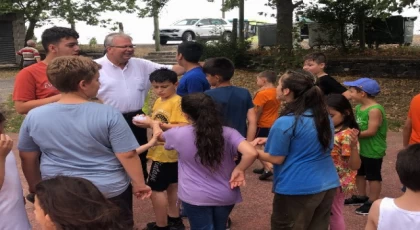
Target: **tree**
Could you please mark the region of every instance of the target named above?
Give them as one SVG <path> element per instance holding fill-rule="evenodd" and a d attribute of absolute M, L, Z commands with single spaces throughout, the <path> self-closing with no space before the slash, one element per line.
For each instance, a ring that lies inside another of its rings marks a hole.
<path fill-rule="evenodd" d="M 49 21 L 53 18 L 60 18 L 66 20 L 74 29 L 76 21 L 83 21 L 90 25 L 100 25 L 105 28 L 112 20 L 110 19 L 104 19 L 100 20 L 101 13 L 108 11 L 115 11 L 132 13 L 139 8 L 137 8 L 135 0 L 58 0 L 54 1 L 48 0 L 11 0 L 7 1 L 1 1 L 0 6 L 0 13 L 22 12 L 26 21 L 30 23 L 26 32 L 25 40 L 32 38 L 34 33 L 34 29 L 44 23 Z"/>
<path fill-rule="evenodd" d="M 155 49 L 156 51 L 160 51 L 160 42 L 159 21 L 159 14 L 161 10 L 166 4 L 169 0 L 141 0 L 146 3 L 145 7 L 140 9 L 138 15 L 138 16 L 142 18 L 147 17 L 153 17 L 154 25 L 154 31 Z"/>
<path fill-rule="evenodd" d="M 312 3 L 306 12 L 306 16 L 318 22 L 323 24 L 323 26 L 329 27 L 329 32 L 336 28 L 339 34 L 342 47 L 346 50 L 346 43 L 348 39 L 348 32 L 346 29 L 347 25 L 357 25 L 358 37 L 361 50 L 365 48 L 365 27 L 367 19 L 376 17 L 385 18 L 389 16 L 394 12 L 401 12 L 404 6 L 412 4 L 413 0 L 400 1 L 398 0 L 342 0 L 338 1 L 334 0 L 320 0 L 315 4 Z"/>
<path fill-rule="evenodd" d="M 276 30 L 276 44 L 280 49 L 293 50 L 293 14 L 294 10 L 303 5 L 303 1 L 301 0 L 295 2 L 292 0 L 269 0 L 265 5 L 270 6 L 277 11 L 276 14 L 277 29 Z M 259 13 L 262 14 L 262 12 Z"/>

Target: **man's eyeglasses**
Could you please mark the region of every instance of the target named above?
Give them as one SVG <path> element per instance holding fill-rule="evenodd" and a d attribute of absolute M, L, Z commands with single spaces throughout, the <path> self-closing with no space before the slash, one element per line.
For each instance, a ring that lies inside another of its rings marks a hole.
<path fill-rule="evenodd" d="M 109 46 L 112 47 L 124 49 L 132 49 L 136 47 L 135 45 L 129 45 L 125 46 Z"/>

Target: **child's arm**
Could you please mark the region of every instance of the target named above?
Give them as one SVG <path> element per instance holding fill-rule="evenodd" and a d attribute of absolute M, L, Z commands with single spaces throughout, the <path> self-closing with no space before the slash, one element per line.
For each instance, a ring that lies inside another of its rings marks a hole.
<path fill-rule="evenodd" d="M 263 161 L 270 162 L 270 163 L 279 165 L 283 163 L 286 157 L 284 156 L 274 156 L 270 154 L 265 152 L 261 149 L 258 149 L 258 159 Z"/>
<path fill-rule="evenodd" d="M 162 132 L 162 130 L 155 130 L 151 138 L 147 144 L 142 145 L 136 149 L 137 154 L 140 154 L 144 152 L 150 148 L 156 145 L 158 139 Z"/>
<path fill-rule="evenodd" d="M 257 127 L 257 115 L 254 108 L 250 108 L 247 113 L 248 126 L 247 133 L 247 138 L 246 136 L 247 141 L 251 142 L 252 141 L 255 139 Z"/>
<path fill-rule="evenodd" d="M 380 204 L 382 200 L 383 199 L 381 199 L 374 201 L 370 209 L 365 230 L 376 230 L 378 226 L 379 212 Z"/>
<path fill-rule="evenodd" d="M 260 118 L 263 110 L 263 106 L 255 106 L 254 109 L 255 107 L 256 117 L 257 122 Z"/>
<path fill-rule="evenodd" d="M 40 164 L 39 157 L 41 153 L 39 152 L 29 152 L 19 151 L 19 153 L 21 160 L 21 167 L 27 181 L 30 193 L 34 193 L 36 184 L 40 182 L 41 180 Z"/>
<path fill-rule="evenodd" d="M 0 191 L 4 182 L 5 174 L 5 164 L 7 155 L 9 154 L 13 146 L 13 140 L 8 136 L 4 134 L 1 134 L 0 137 Z"/>
<path fill-rule="evenodd" d="M 377 132 L 379 128 L 382 123 L 383 118 L 382 117 L 382 112 L 378 109 L 373 109 L 369 111 L 368 129 L 360 133 L 360 138 L 370 137 L 376 135 Z"/>
<path fill-rule="evenodd" d="M 242 152 L 242 157 L 240 163 L 236 166 L 231 175 L 230 184 L 232 189 L 240 186 L 245 185 L 245 175 L 244 171 L 251 166 L 256 159 L 258 155 L 258 154 L 255 148 L 247 141 L 242 141 L 238 146 L 238 150 L 241 154 Z"/>
<path fill-rule="evenodd" d="M 411 118 L 407 117 L 406 121 L 404 126 L 402 136 L 403 134 L 403 147 L 406 148 L 409 144 L 409 142 L 412 130 L 412 122 Z"/>
<path fill-rule="evenodd" d="M 350 134 L 350 141 L 349 146 L 350 144 L 350 150 L 349 165 L 350 169 L 354 170 L 358 170 L 361 166 L 361 160 L 359 155 L 358 142 L 358 135 L 359 131 L 356 129 L 352 129 L 352 131 Z"/>
<path fill-rule="evenodd" d="M 160 126 L 163 131 L 165 131 L 172 128 L 177 127 L 188 125 L 188 123 L 169 123 L 171 124 L 165 123 L 160 123 Z"/>

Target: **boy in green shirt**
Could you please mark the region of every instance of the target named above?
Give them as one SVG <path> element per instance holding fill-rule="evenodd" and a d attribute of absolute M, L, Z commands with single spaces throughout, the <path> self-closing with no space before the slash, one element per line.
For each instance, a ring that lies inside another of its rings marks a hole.
<path fill-rule="evenodd" d="M 381 183 L 382 179 L 381 174 L 382 161 L 387 147 L 386 141 L 387 129 L 387 122 L 384 108 L 375 101 L 375 97 L 380 93 L 380 88 L 378 84 L 375 80 L 367 78 L 363 78 L 350 82 L 344 82 L 344 85 L 349 86 L 350 98 L 359 105 L 356 106 L 356 120 L 360 128 L 359 145 L 360 143 L 360 155 L 362 163 L 360 168 L 357 173 L 356 183 L 359 194 L 345 200 L 345 205 L 362 205 L 356 209 L 356 213 L 362 215 L 367 215 L 373 202 L 378 199 L 381 191 Z M 369 198 L 366 192 L 366 180 L 369 184 Z"/>

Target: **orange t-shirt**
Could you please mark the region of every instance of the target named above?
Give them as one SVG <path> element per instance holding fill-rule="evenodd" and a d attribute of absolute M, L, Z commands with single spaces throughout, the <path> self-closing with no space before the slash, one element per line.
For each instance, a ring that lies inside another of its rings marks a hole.
<path fill-rule="evenodd" d="M 276 97 L 276 88 L 267 88 L 269 89 L 264 89 L 257 92 L 254 97 L 253 102 L 256 108 L 257 107 L 262 107 L 262 112 L 257 124 L 258 127 L 263 128 L 270 128 L 278 117 L 279 115 L 280 102 Z"/>
<path fill-rule="evenodd" d="M 410 104 L 410 106 L 408 114 L 408 118 L 410 118 L 412 122 L 412 127 L 411 134 L 409 142 L 409 144 L 420 143 L 420 94 L 417 94 L 412 100 Z"/>
<path fill-rule="evenodd" d="M 49 81 L 46 74 L 47 65 L 43 62 L 39 62 L 23 69 L 17 74 L 14 85 L 13 98 L 14 101 L 27 101 L 47 98 L 56 95 L 60 93 Z"/>

